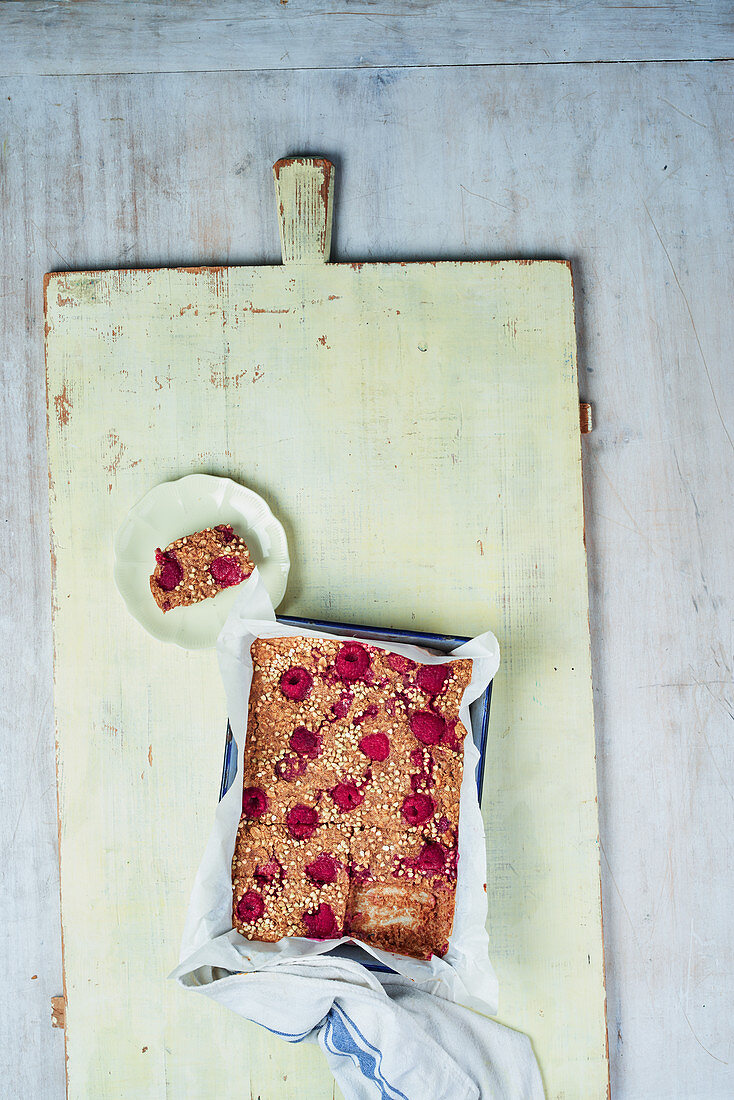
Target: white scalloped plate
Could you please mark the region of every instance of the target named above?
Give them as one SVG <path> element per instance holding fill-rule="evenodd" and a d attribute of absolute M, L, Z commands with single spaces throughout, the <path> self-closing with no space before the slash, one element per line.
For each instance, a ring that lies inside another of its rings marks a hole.
<path fill-rule="evenodd" d="M 275 609 L 284 597 L 290 565 L 285 531 L 265 501 L 255 492 L 227 478 L 194 473 L 175 481 L 163 483 L 150 490 L 129 512 L 114 540 L 114 577 L 116 585 L 131 615 L 155 638 L 190 649 L 210 648 L 216 644 L 217 637 L 240 590 L 240 585 L 225 589 L 213 597 L 188 607 L 175 608 L 164 614 L 157 606 L 151 594 L 149 580 L 155 566 L 155 549 L 166 546 L 178 538 L 203 529 L 226 523 L 245 539 L 252 559 L 258 569 Z"/>

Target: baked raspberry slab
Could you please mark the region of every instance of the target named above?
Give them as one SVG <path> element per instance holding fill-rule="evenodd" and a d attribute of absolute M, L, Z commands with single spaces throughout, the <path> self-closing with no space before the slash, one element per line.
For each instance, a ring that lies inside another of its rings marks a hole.
<path fill-rule="evenodd" d="M 157 548 L 155 569 L 150 578 L 150 587 L 154 600 L 164 613 L 176 607 L 190 605 L 214 596 L 223 589 L 239 584 L 250 576 L 254 567 L 245 541 L 235 533 L 231 525 L 220 525 L 176 539 L 163 550 Z"/>
<path fill-rule="evenodd" d="M 470 659 L 425 666 L 365 643 L 293 637 L 256 640 L 251 647 L 253 670 L 243 768 L 242 814 L 232 870 L 249 866 L 251 848 L 270 832 L 272 844 L 296 845 L 320 835 L 340 836 L 348 854 L 345 866 L 347 892 L 343 909 L 332 909 L 339 928 L 381 948 L 423 958 L 445 953 L 453 922 L 458 851 L 459 806 L 465 730 L 459 719 L 459 707 L 473 670 Z M 243 879 L 234 879 L 234 927 Z M 245 934 L 254 939 L 265 939 L 257 922 Z M 281 923 L 268 938 L 304 934 L 285 931 Z"/>

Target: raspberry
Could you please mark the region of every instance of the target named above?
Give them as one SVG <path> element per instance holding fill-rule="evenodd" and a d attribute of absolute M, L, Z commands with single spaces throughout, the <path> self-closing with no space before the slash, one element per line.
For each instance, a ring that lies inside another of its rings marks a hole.
<path fill-rule="evenodd" d="M 301 701 L 305 699 L 313 687 L 313 678 L 307 670 L 299 666 L 295 666 L 285 672 L 282 676 L 280 682 L 280 690 L 287 698 L 298 701 Z"/>
<path fill-rule="evenodd" d="M 379 712 L 379 708 L 375 705 L 371 704 L 360 714 L 355 716 L 353 720 L 354 725 L 359 725 L 368 720 L 377 716 Z"/>
<path fill-rule="evenodd" d="M 305 867 L 306 874 L 316 885 L 321 886 L 326 884 L 335 882 L 337 878 L 339 865 L 338 861 L 332 856 L 323 852 L 315 861 Z"/>
<path fill-rule="evenodd" d="M 437 824 L 437 829 L 439 833 L 443 833 L 450 828 L 450 823 L 448 819 L 445 815 L 442 815 Z"/>
<path fill-rule="evenodd" d="M 382 733 L 368 734 L 359 741 L 359 750 L 372 761 L 384 761 L 388 757 L 390 750 L 390 743 L 386 734 Z"/>
<path fill-rule="evenodd" d="M 268 801 L 267 796 L 261 788 L 257 787 L 248 787 L 243 790 L 242 805 L 243 814 L 251 818 L 259 818 L 264 814 L 268 806 Z"/>
<path fill-rule="evenodd" d="M 279 778 L 289 782 L 293 781 L 305 772 L 307 765 L 306 760 L 297 756 L 286 756 L 277 761 L 274 768 L 275 775 Z"/>
<path fill-rule="evenodd" d="M 183 579 L 183 570 L 174 552 L 170 551 L 165 553 L 158 548 L 156 551 L 156 563 L 162 566 L 157 581 L 158 586 L 164 591 L 173 591 Z"/>
<path fill-rule="evenodd" d="M 336 671 L 341 680 L 345 682 L 352 682 L 362 679 L 370 666 L 370 658 L 366 649 L 357 643 L 347 642 L 341 648 L 336 658 Z"/>
<path fill-rule="evenodd" d="M 462 745 L 454 730 L 447 726 L 445 731 L 441 737 L 441 745 L 457 753 L 462 751 Z"/>
<path fill-rule="evenodd" d="M 283 875 L 283 869 L 280 863 L 276 859 L 272 859 L 262 866 L 256 867 L 254 874 L 255 881 L 261 886 L 282 881 Z"/>
<path fill-rule="evenodd" d="M 416 861 L 416 867 L 421 871 L 427 874 L 436 874 L 440 872 L 444 869 L 446 861 L 446 854 L 444 848 L 439 844 L 432 842 L 426 842 L 423 847 Z"/>
<path fill-rule="evenodd" d="M 404 675 L 408 673 L 417 666 L 415 661 L 398 654 L 390 653 L 387 658 L 387 663 L 391 669 Z"/>
<path fill-rule="evenodd" d="M 417 739 L 423 743 L 431 745 L 439 743 L 446 729 L 444 720 L 441 716 L 428 711 L 421 711 L 413 714 L 410 719 L 410 728 Z"/>
<path fill-rule="evenodd" d="M 350 879 L 358 883 L 362 883 L 370 879 L 372 875 L 369 867 L 362 867 L 350 862 L 348 869 L 348 874 Z"/>
<path fill-rule="evenodd" d="M 237 916 L 242 923 L 253 923 L 262 917 L 265 909 L 264 902 L 260 894 L 252 890 L 248 890 L 239 901 L 237 905 Z"/>
<path fill-rule="evenodd" d="M 303 804 L 296 804 L 289 812 L 286 818 L 286 824 L 292 836 L 296 839 L 307 839 L 313 836 L 316 831 L 318 823 L 318 813 L 314 808 Z"/>
<path fill-rule="evenodd" d="M 428 694 L 437 695 L 442 691 L 449 675 L 449 668 L 445 665 L 427 665 L 421 667 L 417 675 L 417 686 Z"/>
<path fill-rule="evenodd" d="M 213 578 L 219 586 L 225 588 L 239 584 L 244 578 L 239 562 L 234 557 L 224 556 L 219 556 L 212 561 L 209 566 L 209 570 Z"/>
<path fill-rule="evenodd" d="M 319 734 L 309 730 L 303 726 L 299 726 L 294 730 L 289 739 L 290 747 L 300 756 L 315 759 L 319 755 L 321 747 L 321 738 Z"/>
<path fill-rule="evenodd" d="M 216 525 L 214 530 L 220 533 L 225 543 L 231 542 L 235 536 L 232 526 L 227 524 Z"/>
<path fill-rule="evenodd" d="M 332 707 L 332 711 L 337 719 L 341 719 L 345 718 L 354 699 L 353 693 L 346 691 L 344 691 L 337 702 Z"/>
<path fill-rule="evenodd" d="M 334 802 L 342 813 L 351 811 L 358 806 L 364 801 L 364 795 L 353 781 L 346 781 L 340 783 L 329 792 Z"/>
<path fill-rule="evenodd" d="M 402 816 L 409 825 L 417 826 L 422 824 L 429 820 L 433 815 L 435 808 L 433 800 L 427 794 L 415 794 L 406 798 L 403 803 L 401 810 Z"/>
<path fill-rule="evenodd" d="M 323 903 L 313 912 L 305 911 L 302 916 L 303 922 L 307 929 L 309 938 L 320 940 L 339 937 L 341 933 L 332 909 L 328 904 Z"/>

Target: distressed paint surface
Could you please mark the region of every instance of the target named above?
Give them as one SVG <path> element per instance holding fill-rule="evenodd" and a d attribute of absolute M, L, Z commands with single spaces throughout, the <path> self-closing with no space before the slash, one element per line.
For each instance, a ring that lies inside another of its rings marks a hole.
<path fill-rule="evenodd" d="M 550 1097 L 603 1096 L 607 1085 L 594 758 L 572 285 L 565 262 L 347 265 L 82 273 L 51 276 L 47 286 L 49 449 L 54 554 L 55 679 L 61 827 L 61 876 L 66 975 L 69 1096 L 241 1096 L 242 1080 L 232 1081 L 226 1059 L 235 1048 L 254 1095 L 331 1097 L 333 1081 L 317 1049 L 294 1049 L 164 981 L 174 963 L 190 886 L 210 828 L 221 765 L 225 712 L 213 653 L 187 653 L 152 641 L 127 615 L 111 581 L 111 538 L 130 506 L 155 482 L 195 471 L 227 474 L 262 492 L 287 528 L 293 563 L 283 612 L 469 634 L 494 629 L 504 658 L 494 696 L 485 792 L 491 945 L 501 984 L 500 1019 L 531 1034 Z"/>
<path fill-rule="evenodd" d="M 328 261 L 331 246 L 334 180 L 334 165 L 323 158 L 287 158 L 279 160 L 273 167 L 283 263 L 323 263 Z"/>

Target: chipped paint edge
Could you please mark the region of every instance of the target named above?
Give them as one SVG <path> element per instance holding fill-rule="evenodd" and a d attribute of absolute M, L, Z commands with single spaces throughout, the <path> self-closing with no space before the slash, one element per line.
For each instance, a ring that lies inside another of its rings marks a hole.
<path fill-rule="evenodd" d="M 67 1100 L 69 1093 L 69 1072 L 68 1024 L 67 1011 L 69 1002 L 66 976 L 61 863 L 61 830 L 61 797 L 59 777 L 60 744 L 55 702 L 55 690 L 58 667 L 56 646 L 57 572 L 57 560 L 54 545 L 53 525 L 49 522 L 50 557 L 51 567 L 52 677 L 52 707 L 54 718 L 54 764 L 56 788 L 57 859 L 59 867 L 59 914 L 62 984 L 64 1007 L 64 1087 Z M 48 315 L 48 302 L 49 288 L 55 273 L 45 273 L 43 279 L 44 353 L 44 368 L 46 395 L 46 432 L 47 454 L 49 449 L 51 429 L 51 410 L 49 398 L 48 343 L 49 328 Z M 52 484 L 50 461 L 48 467 L 48 503 L 50 517 Z"/>

